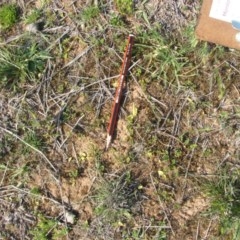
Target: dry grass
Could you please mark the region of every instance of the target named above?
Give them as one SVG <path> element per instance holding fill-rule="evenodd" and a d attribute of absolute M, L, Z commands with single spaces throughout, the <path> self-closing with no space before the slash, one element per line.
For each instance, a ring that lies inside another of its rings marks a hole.
<path fill-rule="evenodd" d="M 0 236 L 4 239 L 171 239 L 238 239 L 238 214 L 233 214 L 238 205 L 239 159 L 239 119 L 240 115 L 239 72 L 240 52 L 195 40 L 194 31 L 200 6 L 196 1 L 136 1 L 131 14 L 119 13 L 113 1 L 15 1 L 21 11 L 20 20 L 9 30 L 1 30 L 0 49 L 0 145 L 0 212 Z M 113 98 L 128 33 L 134 33 L 136 38 L 133 51 L 132 66 L 129 75 L 115 138 L 111 148 L 105 152 L 106 131 Z M 29 32 L 28 22 L 42 25 L 42 30 Z M 221 211 L 216 211 L 216 207 L 221 207 Z M 2 5 L 11 1 L 2 1 Z"/>

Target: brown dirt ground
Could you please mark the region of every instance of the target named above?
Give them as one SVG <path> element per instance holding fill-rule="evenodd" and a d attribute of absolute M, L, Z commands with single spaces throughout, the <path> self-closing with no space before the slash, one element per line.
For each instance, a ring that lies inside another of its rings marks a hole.
<path fill-rule="evenodd" d="M 208 98 L 212 106 L 191 111 L 190 102 L 201 103 L 200 97 L 209 94 L 209 85 L 204 82 L 199 84 L 198 92 L 181 93 L 163 89 L 162 85 L 154 83 L 149 85 L 148 93 L 162 103 L 158 104 L 158 111 L 165 117 L 169 112 L 171 121 L 165 123 L 165 132 L 156 140 L 151 137 L 156 136 L 157 129 L 152 129 L 152 120 L 157 121 L 146 98 L 141 87 L 133 82 L 129 83 L 126 96 L 126 102 L 118 122 L 116 137 L 109 151 L 105 151 L 106 126 L 108 121 L 110 101 L 101 110 L 102 122 L 98 125 L 95 114 L 91 112 L 84 119 L 85 123 L 96 124 L 94 130 L 86 128 L 86 133 L 80 134 L 72 131 L 70 126 L 63 124 L 62 129 L 64 136 L 70 136 L 62 153 L 53 151 L 49 155 L 53 157 L 60 169 L 60 177 L 41 166 L 31 173 L 27 181 L 29 189 L 39 187 L 46 197 L 29 203 L 29 206 L 37 207 L 50 216 L 60 216 L 65 206 L 78 213 L 78 218 L 76 224 L 69 235 L 69 239 L 98 239 L 97 236 L 88 236 L 88 230 L 81 228 L 87 222 L 91 227 L 91 222 L 94 221 L 94 205 L 91 194 L 98 184 L 99 173 L 96 172 L 96 163 L 104 167 L 103 175 L 117 175 L 125 171 L 130 171 L 135 180 L 141 184 L 146 198 L 141 202 L 142 218 L 152 219 L 156 222 L 163 222 L 172 228 L 168 230 L 169 240 L 184 239 L 188 240 L 197 239 L 211 239 L 207 236 L 217 236 L 216 226 L 218 219 L 204 217 L 204 212 L 210 207 L 210 201 L 199 188 L 200 177 L 214 175 L 219 166 L 229 159 L 234 162 L 234 157 L 240 144 L 240 140 L 238 135 L 224 129 L 223 122 L 219 120 L 219 115 L 223 110 L 233 117 L 228 119 L 228 126 L 235 126 L 239 119 L 235 117 L 234 112 L 240 96 L 238 89 L 239 85 L 230 85 L 223 99 L 219 99 L 217 90 L 211 89 L 214 93 Z M 146 5 L 152 22 L 160 21 L 163 27 L 162 31 L 169 37 L 176 32 L 177 36 L 181 35 L 179 29 L 185 26 L 191 21 L 195 20 L 199 11 L 200 4 L 195 1 L 163 1 L 149 0 Z M 181 117 L 179 128 L 182 134 L 189 133 L 190 142 L 196 142 L 196 150 L 189 151 L 172 133 L 173 125 L 177 124 L 176 111 Z M 60 2 L 63 10 L 70 13 L 90 2 L 88 1 L 76 1 L 74 9 L 66 0 Z M 78 40 L 73 37 L 69 58 L 77 55 L 85 48 L 85 43 L 79 46 Z M 180 152 L 180 156 L 168 155 L 171 165 L 163 159 L 167 156 L 162 150 L 172 144 Z M 139 111 L 131 127 L 137 139 L 132 139 L 128 118 L 134 107 Z M 82 95 L 73 98 L 72 103 L 79 109 L 89 100 Z M 145 141 L 152 139 L 155 151 L 145 149 Z M 99 73 L 96 68 L 89 66 L 88 76 L 95 76 Z M 83 69 L 87 64 L 91 65 L 94 61 L 92 58 L 83 63 Z M 79 172 L 77 177 L 71 176 L 77 168 Z M 195 134 L 195 129 L 209 129 Z M 67 17 L 66 24 L 72 24 L 71 19 Z M 206 149 L 211 152 L 210 156 L 203 153 Z M 133 159 L 129 159 L 129 153 L 133 153 Z M 145 132 L 146 127 L 150 128 L 149 133 Z M 5 178 L 0 171 L 0 179 Z M 69 60 L 60 63 L 64 66 Z M 133 25 L 135 19 L 129 19 Z M 89 56 L 95 57 L 92 51 Z M 135 226 L 141 225 L 140 220 Z M 36 1 L 37 7 L 40 1 Z M 58 109 L 53 111 L 55 115 Z M 101 159 L 97 159 L 99 153 Z M 41 160 L 36 157 L 37 161 Z M 206 73 L 206 77 L 210 74 Z"/>

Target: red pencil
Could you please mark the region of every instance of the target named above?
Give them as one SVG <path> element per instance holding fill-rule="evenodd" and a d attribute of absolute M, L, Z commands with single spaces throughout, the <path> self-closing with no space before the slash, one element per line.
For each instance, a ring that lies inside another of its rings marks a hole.
<path fill-rule="evenodd" d="M 123 61 L 120 75 L 117 89 L 115 95 L 115 97 L 112 108 L 111 116 L 107 131 L 107 140 L 106 149 L 108 149 L 111 143 L 115 128 L 116 128 L 117 119 L 119 112 L 121 101 L 124 84 L 127 76 L 131 59 L 131 56 L 134 39 L 134 35 L 130 34 L 128 37 L 128 41 L 127 46 L 125 52 Z"/>

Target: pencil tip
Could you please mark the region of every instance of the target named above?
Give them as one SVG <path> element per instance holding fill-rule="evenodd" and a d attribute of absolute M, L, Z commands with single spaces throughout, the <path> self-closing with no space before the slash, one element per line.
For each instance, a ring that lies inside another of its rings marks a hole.
<path fill-rule="evenodd" d="M 112 138 L 109 134 L 107 137 L 106 150 L 108 149 L 111 143 L 111 138 Z"/>

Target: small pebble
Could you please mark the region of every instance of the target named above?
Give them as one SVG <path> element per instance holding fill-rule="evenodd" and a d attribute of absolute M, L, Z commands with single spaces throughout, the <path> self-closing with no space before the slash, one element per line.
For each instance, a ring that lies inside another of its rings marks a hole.
<path fill-rule="evenodd" d="M 239 42 L 240 44 L 240 32 L 238 33 L 237 33 L 235 37 L 237 42 Z"/>
<path fill-rule="evenodd" d="M 65 218 L 67 223 L 72 224 L 74 224 L 75 219 L 75 215 L 71 212 L 70 211 L 66 211 L 65 214 Z"/>
<path fill-rule="evenodd" d="M 39 21 L 35 23 L 33 23 L 26 25 L 26 30 L 33 33 L 37 33 L 38 31 L 42 31 L 44 27 L 44 23 L 43 21 Z"/>
<path fill-rule="evenodd" d="M 37 33 L 39 30 L 38 24 L 34 23 L 30 23 L 32 24 L 28 24 L 26 27 L 26 30 L 33 33 Z"/>

